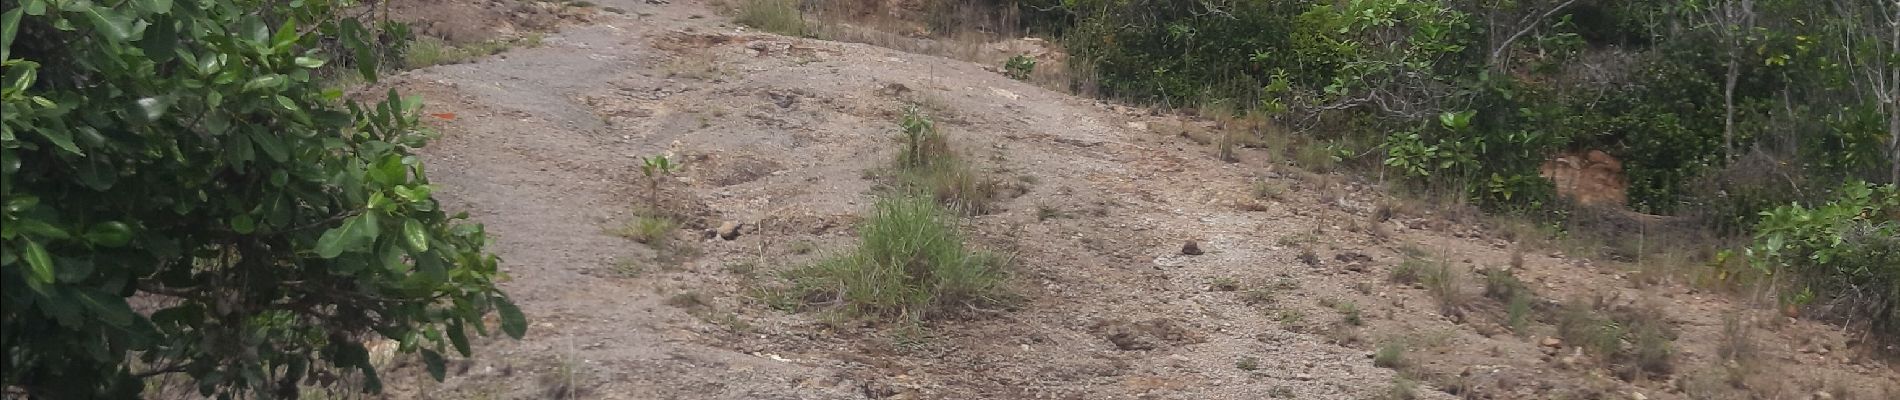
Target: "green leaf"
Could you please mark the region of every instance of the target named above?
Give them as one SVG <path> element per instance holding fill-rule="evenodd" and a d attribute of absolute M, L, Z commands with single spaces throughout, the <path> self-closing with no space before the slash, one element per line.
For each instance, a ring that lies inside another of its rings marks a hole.
<path fill-rule="evenodd" d="M 76 146 L 72 139 L 70 131 L 54 128 L 45 128 L 33 130 L 45 139 L 61 149 L 75 155 L 84 155 L 85 153 Z"/>
<path fill-rule="evenodd" d="M 131 230 L 126 224 L 115 221 L 93 224 L 83 235 L 84 239 L 96 245 L 107 247 L 122 247 L 131 240 Z"/>
<path fill-rule="evenodd" d="M 315 249 L 320 257 L 328 259 L 337 257 L 345 252 L 358 250 L 373 242 L 379 231 L 375 212 L 367 212 L 363 214 L 347 218 L 337 227 L 329 230 L 319 237 Z"/>
<path fill-rule="evenodd" d="M 311 57 L 296 57 L 293 62 L 299 66 L 305 68 L 313 69 L 321 67 L 326 63 L 325 60 Z"/>
<path fill-rule="evenodd" d="M 124 41 L 131 37 L 130 19 L 111 8 L 103 6 L 90 6 L 84 8 L 82 12 L 91 22 L 95 30 L 113 41 Z"/>
<path fill-rule="evenodd" d="M 244 84 L 242 88 L 243 91 L 250 91 L 268 88 L 277 88 L 287 80 L 286 76 L 275 74 L 254 78 Z"/>
<path fill-rule="evenodd" d="M 279 95 L 275 97 L 275 101 L 286 110 L 291 111 L 298 111 L 299 108 L 295 101 L 285 96 Z"/>
<path fill-rule="evenodd" d="M 23 218 L 15 221 L 13 227 L 22 233 L 31 234 L 35 236 L 51 239 L 65 239 L 70 237 L 68 233 L 64 230 L 39 220 Z"/>
<path fill-rule="evenodd" d="M 286 162 L 289 158 L 287 147 L 285 142 L 275 133 L 263 130 L 253 131 L 251 137 L 251 141 L 271 159 L 276 162 Z M 280 183 L 276 183 L 278 178 L 274 174 L 273 181 L 278 187 L 283 185 Z"/>
<path fill-rule="evenodd" d="M 505 296 L 498 295 L 493 298 L 500 318 L 501 328 L 503 332 L 516 339 L 522 338 L 526 333 L 527 325 L 525 317 L 516 305 Z"/>
<path fill-rule="evenodd" d="M 112 327 L 124 328 L 130 326 L 133 321 L 133 312 L 123 297 L 87 290 L 81 292 L 77 298 L 98 317 Z"/>
<path fill-rule="evenodd" d="M 10 59 L 10 53 L 11 45 L 16 35 L 23 10 L 22 8 L 17 8 L 0 15 L 0 60 L 5 60 Z"/>
<path fill-rule="evenodd" d="M 172 0 L 141 0 L 140 3 L 141 7 L 147 11 L 154 14 L 168 14 L 172 6 Z"/>
<path fill-rule="evenodd" d="M 243 215 L 240 215 L 232 219 L 230 224 L 233 231 L 240 234 L 252 234 L 255 230 L 255 222 L 254 218 L 247 214 Z"/>
<path fill-rule="evenodd" d="M 439 382 L 444 380 L 445 376 L 445 363 L 443 357 L 436 351 L 429 349 L 422 349 L 421 354 L 425 362 L 426 369 L 432 378 Z"/>
<path fill-rule="evenodd" d="M 459 316 L 451 320 L 446 326 L 447 336 L 452 346 L 461 354 L 465 357 L 472 355 L 471 347 L 467 337 L 466 329 Z"/>
<path fill-rule="evenodd" d="M 411 249 L 419 253 L 428 252 L 429 242 L 429 238 L 426 229 L 420 221 L 413 219 L 407 219 L 404 224 L 404 238 Z"/>
<path fill-rule="evenodd" d="M 43 284 L 50 284 L 54 282 L 55 278 L 54 264 L 50 256 L 41 245 L 30 239 L 22 239 L 25 258 L 32 272 L 31 277 L 36 282 Z"/>

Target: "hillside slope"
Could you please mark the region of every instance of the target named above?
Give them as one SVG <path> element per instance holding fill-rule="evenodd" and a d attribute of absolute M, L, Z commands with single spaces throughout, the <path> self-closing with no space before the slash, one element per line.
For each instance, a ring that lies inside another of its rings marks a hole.
<path fill-rule="evenodd" d="M 700 2 L 601 1 L 622 10 L 548 36 L 541 44 L 473 62 L 411 71 L 395 79 L 398 89 L 424 95 L 443 135 L 425 151 L 442 199 L 487 224 L 510 279 L 505 285 L 533 322 L 527 339 L 488 341 L 444 383 L 430 382 L 411 365 L 394 396 L 442 398 L 1007 398 L 1116 399 L 1375 398 L 1415 379 L 1424 398 L 1739 398 L 1750 392 L 1766 398 L 1892 398 L 1900 376 L 1892 365 L 1854 351 L 1835 327 L 1752 310 L 1733 298 L 1673 284 L 1637 285 L 1620 266 L 1536 250 L 1513 262 L 1515 244 L 1483 228 L 1423 212 L 1393 212 L 1376 189 L 1344 177 L 1307 173 L 1242 149 L 1239 163 L 1220 162 L 1210 149 L 1178 134 L 1194 122 L 1049 91 L 963 62 L 863 45 L 777 36 L 738 28 Z M 1019 306 L 918 326 L 875 326 L 811 312 L 776 310 L 764 294 L 782 283 L 776 273 L 845 249 L 854 242 L 853 225 L 874 200 L 873 171 L 892 159 L 896 122 L 905 104 L 919 104 L 974 164 L 1011 188 L 995 213 L 965 219 L 975 243 L 1013 256 Z M 1606 315 L 1641 314 L 1665 323 L 1672 341 L 1668 367 L 1651 373 L 1620 371 L 1553 337 L 1566 303 L 1595 303 Z M 672 151 L 684 159 L 685 171 L 673 200 L 694 205 L 698 216 L 665 252 L 615 235 L 644 194 L 637 157 Z M 1506 304 L 1482 296 L 1486 270 L 1508 269 L 1537 295 L 1533 317 L 1517 335 L 1505 326 Z M 1446 267 L 1442 285 L 1394 283 L 1388 277 L 1411 257 Z M 726 222 L 744 224 L 734 241 L 698 234 Z M 1752 345 L 1748 362 L 1726 363 L 1720 354 L 1737 342 Z M 1405 348 L 1403 359 L 1392 367 L 1380 349 Z M 1446 308 L 1435 294 L 1450 292 L 1460 299 Z M 1187 241 L 1195 241 L 1205 254 L 1182 254 Z"/>

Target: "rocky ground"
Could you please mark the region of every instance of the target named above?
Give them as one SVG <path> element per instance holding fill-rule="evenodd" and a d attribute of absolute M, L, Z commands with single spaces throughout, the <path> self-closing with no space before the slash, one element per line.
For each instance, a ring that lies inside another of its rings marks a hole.
<path fill-rule="evenodd" d="M 429 117 L 444 135 L 424 151 L 441 198 L 486 224 L 509 277 L 504 286 L 531 318 L 527 339 L 487 341 L 438 384 L 399 360 L 393 398 L 849 399 L 868 398 L 1122 399 L 1379 399 L 1416 381 L 1419 398 L 1581 399 L 1762 398 L 1896 398 L 1900 371 L 1850 341 L 1838 327 L 1755 309 L 1737 297 L 1671 282 L 1643 283 L 1624 266 L 1526 246 L 1468 219 L 1408 208 L 1352 177 L 1307 172 L 1275 162 L 1260 149 L 1242 149 L 1232 163 L 1179 132 L 1204 122 L 1071 96 L 1007 78 L 982 65 L 864 45 L 778 36 L 740 28 L 698 0 L 603 0 L 581 18 L 555 18 L 540 46 L 513 50 L 475 62 L 406 71 L 392 85 L 427 98 Z M 874 201 L 875 174 L 894 155 L 896 121 L 908 103 L 929 113 L 971 163 L 1007 187 L 996 212 L 964 219 L 975 245 L 1013 257 L 1015 306 L 915 325 L 866 323 L 817 311 L 783 312 L 768 293 L 784 284 L 777 273 L 846 249 L 854 243 L 854 224 Z M 1668 365 L 1635 373 L 1554 338 L 1565 304 L 1593 304 L 1606 315 L 1630 314 L 1664 322 Z M 670 152 L 685 162 L 668 200 L 691 205 L 696 217 L 662 250 L 611 234 L 646 197 L 637 157 Z M 1536 295 L 1529 319 L 1513 330 L 1504 303 L 1484 296 L 1485 271 L 1508 270 Z M 519 5 L 468 2 L 478 26 L 514 27 Z M 1449 271 L 1430 285 L 1389 279 L 1410 258 Z M 733 241 L 700 234 L 723 225 L 736 230 Z M 1748 345 L 1744 359 L 1725 357 L 1737 343 Z"/>

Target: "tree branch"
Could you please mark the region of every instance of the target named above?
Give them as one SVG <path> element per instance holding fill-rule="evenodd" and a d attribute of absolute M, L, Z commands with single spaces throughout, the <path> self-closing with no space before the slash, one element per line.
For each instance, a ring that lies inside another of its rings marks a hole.
<path fill-rule="evenodd" d="M 1528 15 L 1525 20 L 1521 20 L 1520 24 L 1528 24 L 1520 30 L 1509 36 L 1492 51 L 1488 61 L 1494 66 L 1501 66 L 1498 61 L 1502 55 L 1515 40 L 1541 26 L 1541 24 L 1534 21 L 1546 19 L 1553 15 L 1559 11 L 1566 8 L 1578 0 L 1568 0 L 1563 3 L 1557 5 L 1538 16 L 1533 21 Z"/>

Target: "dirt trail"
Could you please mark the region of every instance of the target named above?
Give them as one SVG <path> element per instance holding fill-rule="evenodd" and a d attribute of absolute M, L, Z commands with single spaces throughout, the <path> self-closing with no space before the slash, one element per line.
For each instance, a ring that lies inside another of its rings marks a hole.
<path fill-rule="evenodd" d="M 1537 343 L 1548 327 L 1524 337 L 1498 333 L 1479 317 L 1441 317 L 1426 291 L 1384 281 L 1404 246 L 1424 249 L 1454 263 L 1457 271 L 1508 263 L 1506 241 L 1425 215 L 1375 221 L 1376 190 L 1269 164 L 1247 151 L 1241 163 L 1218 162 L 1207 148 L 1159 129 L 1173 119 L 1052 92 L 966 63 L 863 45 L 789 38 L 740 30 L 698 2 L 600 1 L 625 10 L 548 36 L 543 44 L 472 63 L 415 70 L 396 78 L 398 88 L 425 96 L 445 134 L 425 151 L 441 197 L 487 225 L 511 279 L 504 284 L 533 322 L 527 340 L 490 340 L 440 384 L 409 376 L 398 397 L 689 399 L 976 398 L 1356 399 L 1378 396 L 1393 385 L 1395 370 L 1373 366 L 1369 350 L 1388 342 L 1408 343 L 1425 398 L 1453 398 L 1449 391 L 1499 398 L 1628 397 L 1677 398 L 1694 370 L 1715 363 L 1713 346 L 1733 305 L 1722 297 L 1676 287 L 1635 290 L 1614 270 L 1547 254 L 1529 256 L 1520 275 L 1550 299 L 1601 293 L 1613 301 L 1664 303 L 1683 340 L 1675 378 L 1631 384 L 1564 363 Z M 850 246 L 854 222 L 873 200 L 865 171 L 886 164 L 898 111 L 906 103 L 920 104 L 980 168 L 1023 189 L 996 213 L 968 219 L 976 243 L 1017 256 L 1020 308 L 906 331 L 831 321 L 819 314 L 776 312 L 755 295 L 781 271 Z M 668 151 L 685 157 L 687 200 L 705 204 L 709 223 L 744 222 L 749 228 L 735 241 L 681 235 L 693 256 L 662 263 L 649 247 L 605 232 L 625 222 L 640 194 L 636 157 Z M 1808 322 L 1783 323 L 1762 338 L 1769 358 L 1803 364 L 1786 393 L 1853 392 L 1873 399 L 1896 382 L 1892 366 L 1845 355 L 1840 334 Z M 1362 327 L 1343 324 L 1339 303 L 1352 303 L 1365 320 Z M 1256 182 L 1287 189 L 1276 199 L 1255 199 Z M 1197 240 L 1207 254 L 1181 255 L 1185 240 Z M 1475 293 L 1481 278 L 1465 273 L 1465 288 Z M 1227 279 L 1240 284 L 1233 292 L 1212 288 Z M 1825 344 L 1837 354 L 1796 352 Z"/>

